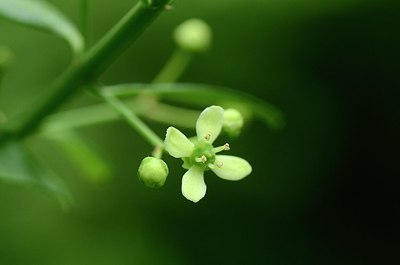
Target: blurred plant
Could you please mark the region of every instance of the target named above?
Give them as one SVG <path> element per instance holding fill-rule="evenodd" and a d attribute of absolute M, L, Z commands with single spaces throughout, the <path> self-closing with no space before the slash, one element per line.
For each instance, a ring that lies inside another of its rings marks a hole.
<path fill-rule="evenodd" d="M 76 129 L 121 118 L 154 147 L 151 156 L 144 158 L 140 165 L 138 172 L 139 179 L 146 185 L 152 187 L 162 187 L 169 171 L 165 162 L 161 159 L 164 152 L 184 160 L 183 168 L 189 169 L 182 179 L 182 193 L 187 199 L 197 202 L 205 195 L 206 187 L 203 178 L 203 172 L 210 169 L 221 178 L 237 181 L 251 173 L 251 165 L 239 157 L 216 155 L 218 152 L 229 149 L 229 145 L 214 148 L 212 144 L 223 129 L 229 137 L 238 137 L 245 121 L 253 117 L 258 118 L 274 129 L 280 129 L 284 124 L 283 114 L 273 106 L 255 97 L 232 89 L 201 84 L 176 83 L 196 53 L 207 51 L 211 44 L 212 36 L 210 27 L 201 19 L 189 19 L 177 27 L 173 35 L 177 48 L 165 65 L 150 84 L 124 84 L 109 86 L 102 86 L 99 80 L 102 73 L 130 43 L 134 42 L 144 30 L 162 11 L 171 9 L 171 0 L 139 0 L 116 25 L 91 47 L 88 41 L 90 15 L 88 11 L 88 0 L 81 0 L 80 25 L 79 29 L 60 11 L 49 3 L 42 0 L 0 0 L 0 16 L 25 25 L 50 32 L 66 40 L 74 55 L 72 63 L 50 88 L 35 101 L 35 105 L 18 118 L 7 117 L 0 111 L 0 179 L 13 183 L 32 184 L 39 186 L 56 197 L 66 206 L 72 199 L 65 185 L 46 168 L 39 164 L 36 157 L 27 151 L 32 141 L 50 140 L 57 144 L 65 155 L 94 183 L 106 181 L 111 173 L 107 160 L 98 152 L 93 144 L 82 138 Z M 57 113 L 53 113 L 73 95 L 83 90 L 90 91 L 101 99 L 103 103 Z M 198 138 L 192 143 L 179 130 L 169 126 L 164 142 L 139 116 L 170 125 L 196 129 Z M 0 79 L 8 63 L 11 54 L 4 48 L 0 48 Z M 202 109 L 211 105 L 202 112 L 188 109 L 187 105 Z"/>

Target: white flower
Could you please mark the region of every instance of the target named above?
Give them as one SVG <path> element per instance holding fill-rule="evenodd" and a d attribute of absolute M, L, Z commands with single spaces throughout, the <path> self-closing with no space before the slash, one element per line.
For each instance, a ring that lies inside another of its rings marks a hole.
<path fill-rule="evenodd" d="M 242 179 L 251 173 L 252 169 L 250 164 L 245 160 L 235 156 L 217 155 L 220 151 L 229 150 L 229 144 L 214 148 L 212 144 L 221 132 L 224 120 L 223 116 L 224 110 L 218 106 L 212 106 L 205 109 L 200 115 L 196 124 L 197 141 L 193 143 L 182 133 L 177 129 L 173 127 L 169 127 L 166 134 L 165 143 L 166 151 L 172 156 L 176 158 L 182 158 L 184 162 L 183 167 L 188 170 L 184 175 L 182 181 L 182 193 L 189 201 L 197 202 L 205 196 L 206 190 L 206 185 L 204 181 L 204 171 L 211 170 L 219 177 L 223 179 L 235 181 Z"/>

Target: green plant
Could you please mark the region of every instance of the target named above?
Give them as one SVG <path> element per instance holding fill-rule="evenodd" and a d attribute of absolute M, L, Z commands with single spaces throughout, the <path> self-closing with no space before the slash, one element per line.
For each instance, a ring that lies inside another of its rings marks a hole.
<path fill-rule="evenodd" d="M 22 117 L 15 118 L 5 117 L 0 110 L 0 179 L 14 183 L 33 184 L 46 190 L 59 199 L 64 205 L 68 205 L 71 199 L 68 190 L 59 178 L 53 176 L 48 168 L 44 168 L 28 150 L 31 139 L 50 140 L 60 145 L 64 153 L 73 157 L 77 166 L 82 168 L 89 175 L 103 175 L 107 173 L 106 160 L 78 135 L 77 128 L 116 119 L 121 119 L 126 122 L 144 138 L 153 148 L 152 157 L 160 160 L 165 150 L 171 154 L 163 140 L 140 119 L 141 116 L 162 123 L 194 129 L 195 122 L 201 110 L 210 105 L 218 105 L 222 112 L 216 124 L 231 136 L 238 136 L 243 123 L 253 117 L 258 118 L 274 129 L 280 129 L 284 123 L 283 114 L 273 106 L 250 95 L 231 89 L 209 85 L 177 82 L 196 52 L 205 52 L 211 45 L 212 36 L 210 27 L 200 19 L 192 19 L 184 22 L 175 30 L 174 37 L 177 48 L 160 72 L 149 84 L 119 84 L 111 86 L 103 86 L 100 79 L 103 72 L 164 10 L 171 8 L 172 0 L 139 0 L 114 27 L 92 46 L 88 45 L 89 28 L 88 23 L 89 15 L 87 11 L 88 0 L 81 0 L 81 24 L 79 30 L 63 13 L 44 0 L 0 0 L 0 16 L 9 20 L 50 32 L 66 40 L 74 56 L 69 66 L 59 78 L 42 94 Z M 100 98 L 103 103 L 61 112 L 57 112 L 61 105 L 67 101 L 74 95 L 85 90 L 89 91 Z M 0 82 L 11 56 L 5 48 L 0 48 Z M 183 161 L 190 164 L 193 172 L 194 163 L 205 163 L 204 159 L 215 158 L 216 151 L 208 157 L 204 155 L 196 157 L 202 161 Z M 243 162 L 245 169 L 238 179 L 250 173 L 251 167 Z M 185 197 L 197 202 L 204 194 L 196 195 L 193 199 L 190 194 Z M 201 170 L 212 169 L 213 164 L 208 164 Z M 222 119 L 223 109 L 228 109 L 226 117 Z M 199 144 L 195 144 L 194 152 L 201 149 Z M 187 106 L 195 107 L 200 110 L 195 112 Z M 215 126 L 214 122 L 208 121 L 210 128 Z M 146 171 L 150 166 L 146 165 L 140 168 Z M 146 172 L 139 172 L 139 176 L 147 176 Z M 190 154 L 182 157 L 194 157 Z M 239 111 L 234 109 L 239 105 Z M 219 132 L 211 136 L 218 136 Z"/>

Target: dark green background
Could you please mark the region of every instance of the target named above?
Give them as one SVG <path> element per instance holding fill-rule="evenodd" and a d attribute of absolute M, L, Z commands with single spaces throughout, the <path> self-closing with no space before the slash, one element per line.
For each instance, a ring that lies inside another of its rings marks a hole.
<path fill-rule="evenodd" d="M 398 246 L 398 188 L 394 178 L 399 177 L 398 160 L 400 122 L 399 102 L 400 22 L 400 7 L 397 1 L 327 0 L 264 0 L 250 1 L 228 0 L 177 0 L 173 11 L 165 12 L 145 33 L 137 43 L 126 51 L 102 76 L 102 81 L 107 84 L 150 81 L 174 49 L 171 33 L 175 26 L 187 18 L 198 17 L 207 21 L 214 30 L 213 47 L 208 53 L 198 56 L 183 77 L 183 81 L 206 83 L 231 87 L 253 94 L 274 104 L 287 115 L 287 127 L 276 133 L 257 121 L 248 125 L 239 139 L 231 141 L 232 153 L 250 160 L 254 170 L 252 175 L 240 182 L 226 182 L 208 173 L 206 180 L 208 188 L 206 197 L 196 205 L 188 201 L 180 194 L 180 181 L 184 172 L 178 160 L 166 158 L 171 172 L 165 187 L 159 190 L 147 189 L 136 180 L 136 171 L 141 159 L 152 150 L 138 135 L 122 122 L 101 125 L 80 131 L 84 137 L 97 143 L 108 156 L 114 169 L 112 182 L 99 188 L 91 186 L 54 146 L 41 144 L 36 151 L 44 162 L 64 178 L 75 197 L 76 206 L 68 213 L 64 213 L 53 199 L 32 188 L 1 184 L 0 189 L 0 264 L 177 264 L 381 264 L 393 257 Z M 56 37 L 0 20 L 0 44 L 9 47 L 14 54 L 14 60 L 0 88 L 0 106 L 10 117 L 22 111 L 32 97 L 62 72 L 70 60 L 68 47 Z M 134 1 L 92 1 L 93 23 L 93 42 L 109 29 L 130 7 Z M 76 21 L 78 1 L 51 0 L 56 5 Z M 90 95 L 80 95 L 64 108 L 96 102 Z M 166 126 L 150 123 L 160 136 L 164 134 Z"/>

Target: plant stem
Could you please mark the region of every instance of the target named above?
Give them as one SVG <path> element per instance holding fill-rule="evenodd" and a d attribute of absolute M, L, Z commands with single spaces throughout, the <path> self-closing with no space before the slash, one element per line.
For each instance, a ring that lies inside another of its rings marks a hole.
<path fill-rule="evenodd" d="M 172 84 L 125 84 L 106 87 L 106 89 L 116 97 L 127 97 L 139 94 L 144 96 L 148 95 L 153 96 L 155 95 L 159 98 L 166 98 L 170 101 L 202 107 L 209 105 L 218 104 L 224 107 L 226 105 L 230 107 L 238 106 L 234 108 L 241 108 L 245 116 L 250 115 L 251 112 L 263 121 L 271 128 L 278 130 L 283 128 L 286 122 L 285 115 L 277 108 L 273 105 L 249 94 L 223 87 L 203 84 L 178 83 Z"/>
<path fill-rule="evenodd" d="M 3 76 L 3 71 L 0 65 L 0 90 L 1 92 L 1 88 Z"/>
<path fill-rule="evenodd" d="M 140 1 L 101 39 L 89 50 L 85 53 L 80 61 L 72 64 L 50 88 L 48 92 L 40 97 L 38 103 L 34 106 L 28 109 L 25 113 L 30 113 L 23 120 L 16 123 L 8 124 L 7 129 L 15 136 L 20 137 L 24 137 L 33 132 L 44 118 L 55 110 L 63 103 L 79 90 L 82 85 L 96 79 L 115 58 L 140 35 L 149 24 L 158 16 L 165 6 L 170 0 L 158 0 L 156 6 Z"/>
<path fill-rule="evenodd" d="M 177 48 L 168 61 L 164 66 L 157 76 L 154 78 L 153 83 L 170 83 L 174 82 L 179 79 L 182 74 L 189 64 L 192 58 L 192 53 L 189 52 L 179 48 Z"/>
<path fill-rule="evenodd" d="M 37 133 L 41 136 L 48 137 L 71 130 L 78 129 L 84 127 L 108 122 L 120 119 L 117 113 L 109 108 L 109 105 L 105 103 L 95 105 L 87 106 L 50 115 L 43 121 L 42 125 Z M 196 111 L 172 106 L 165 104 L 159 103 L 154 107 L 145 106 L 136 99 L 124 100 L 124 104 L 128 107 L 130 111 L 134 112 L 137 116 L 146 118 L 157 122 L 175 126 L 179 126 L 187 128 L 195 128 L 195 122 L 200 112 Z M 0 113 L 0 121 L 1 119 L 1 111 Z"/>
<path fill-rule="evenodd" d="M 6 47 L 0 46 L 0 87 L 3 77 L 4 73 L 9 64 L 12 59 L 12 55 L 11 53 Z"/>
<path fill-rule="evenodd" d="M 157 136 L 151 129 L 132 112 L 127 106 L 111 93 L 106 90 L 99 89 L 98 94 L 118 113 L 135 129 L 151 144 L 155 147 L 163 148 L 164 143 L 162 139 Z"/>
<path fill-rule="evenodd" d="M 84 51 L 85 49 L 86 51 L 90 44 L 90 17 L 89 4 L 89 0 L 80 0 L 80 8 L 79 6 L 80 14 L 80 27 L 81 33 L 84 38 L 85 42 L 84 43 Z"/>

